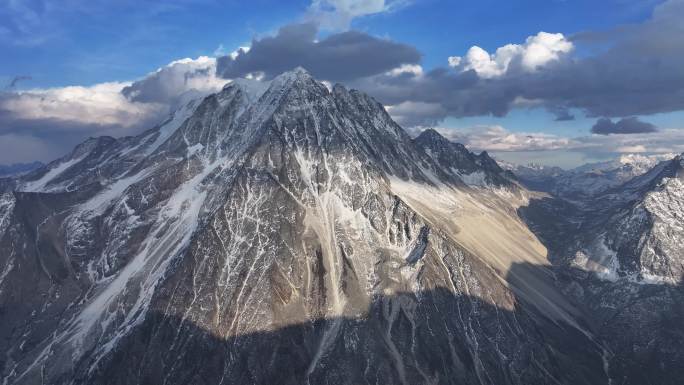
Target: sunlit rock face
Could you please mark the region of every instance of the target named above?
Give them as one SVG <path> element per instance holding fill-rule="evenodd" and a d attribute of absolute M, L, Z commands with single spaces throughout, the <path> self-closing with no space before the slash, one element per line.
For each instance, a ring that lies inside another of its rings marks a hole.
<path fill-rule="evenodd" d="M 545 246 L 518 215 L 535 198 L 485 154 L 474 155 L 431 132 L 412 140 L 370 96 L 337 85 L 330 90 L 299 68 L 275 78 L 268 84 L 239 81 L 218 93 L 189 103 L 163 123 L 137 137 L 90 139 L 65 157 L 27 175 L 4 182 L 0 202 L 0 343 L 3 380 L 8 384 L 516 384 L 608 384 L 613 356 L 606 342 L 597 337 L 602 325 L 556 283 Z"/>

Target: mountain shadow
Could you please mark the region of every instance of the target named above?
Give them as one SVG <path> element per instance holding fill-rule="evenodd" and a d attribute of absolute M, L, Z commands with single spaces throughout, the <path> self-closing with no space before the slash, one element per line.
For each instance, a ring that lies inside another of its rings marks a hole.
<path fill-rule="evenodd" d="M 608 382 L 604 368 L 602 347 L 581 329 L 550 317 L 533 305 L 518 300 L 514 309 L 507 310 L 466 294 L 458 295 L 444 288 L 415 293 L 398 293 L 374 297 L 366 315 L 356 318 L 313 319 L 309 322 L 236 336 L 220 336 L 183 318 L 158 311 L 149 313 L 144 322 L 129 334 L 108 357 L 94 366 L 91 360 L 83 360 L 64 381 L 82 384 L 371 384 L 604 384 Z M 513 266 L 530 271 L 534 266 Z"/>
<path fill-rule="evenodd" d="M 519 208 L 518 214 L 547 248 L 553 269 L 557 285 L 568 298 L 581 308 L 588 322 L 592 324 L 596 338 L 604 343 L 609 351 L 607 362 L 608 370 L 613 384 L 678 384 L 684 376 L 684 288 L 683 284 L 659 283 L 641 279 L 625 270 L 640 263 L 635 247 L 630 251 L 624 248 L 618 253 L 602 252 L 600 247 L 589 253 L 601 258 L 591 262 L 592 270 L 578 267 L 586 250 L 591 249 L 600 234 L 613 233 L 624 236 L 621 230 L 605 220 L 615 216 L 610 207 L 599 205 L 594 209 L 583 208 L 559 198 L 547 197 L 531 200 L 528 206 Z M 642 234 L 629 234 L 637 242 L 642 238 Z M 682 259 L 684 255 L 672 255 L 671 258 Z"/>

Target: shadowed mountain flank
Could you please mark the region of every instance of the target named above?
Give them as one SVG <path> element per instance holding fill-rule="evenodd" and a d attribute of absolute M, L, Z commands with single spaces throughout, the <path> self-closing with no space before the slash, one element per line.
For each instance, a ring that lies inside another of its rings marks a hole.
<path fill-rule="evenodd" d="M 615 383 L 636 384 L 676 384 L 684 377 L 684 291 L 681 281 L 684 253 L 683 232 L 679 224 L 684 216 L 684 196 L 681 189 L 684 176 L 681 157 L 676 158 L 661 163 L 648 172 L 604 193 L 584 201 L 571 201 L 554 197 L 531 199 L 528 205 L 519 208 L 518 212 L 549 251 L 549 258 L 554 264 L 558 287 L 574 303 L 581 304 L 599 339 L 603 340 L 612 353 L 609 363 L 611 377 Z"/>
<path fill-rule="evenodd" d="M 78 379 L 76 383 L 141 384 L 461 384 L 607 384 L 600 347 L 574 327 L 554 321 L 535 309 L 521 304 L 510 311 L 466 295 L 455 295 L 444 288 L 430 291 L 376 296 L 363 316 L 353 318 L 314 319 L 307 322 L 267 331 L 224 337 L 177 316 L 171 316 L 158 312 L 151 313 L 140 327 L 125 339 L 115 351 L 98 365 L 96 370 Z"/>

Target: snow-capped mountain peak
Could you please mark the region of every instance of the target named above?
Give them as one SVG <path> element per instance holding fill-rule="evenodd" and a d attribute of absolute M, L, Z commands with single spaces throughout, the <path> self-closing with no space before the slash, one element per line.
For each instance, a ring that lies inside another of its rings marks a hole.
<path fill-rule="evenodd" d="M 440 137 L 413 139 L 389 117 L 381 104 L 365 94 L 336 84 L 331 90 L 299 68 L 264 83 L 235 80 L 213 95 L 191 100 L 160 125 L 135 137 L 89 139 L 68 155 L 8 184 L 0 204 L 2 245 L 20 252 L 5 255 L 0 292 L 34 299 L 2 318 L 9 331 L 22 327 L 31 316 L 43 326 L 10 337 L 12 346 L 24 345 L 28 339 L 36 340 L 26 352 L 14 351 L 13 365 L 5 374 L 18 384 L 42 377 L 56 383 L 76 372 L 84 378 L 96 377 L 128 339 L 160 308 L 230 337 L 286 324 L 362 314 L 377 295 L 405 290 L 419 290 L 430 282 L 452 278 L 439 266 L 464 264 L 455 259 L 471 241 L 472 231 L 463 232 L 463 238 L 443 236 L 453 226 L 433 221 L 432 212 L 413 199 L 416 188 L 440 194 L 444 206 L 462 209 L 465 197 L 474 202 L 470 186 L 515 188 L 486 153 L 476 155 Z M 492 194 L 480 219 L 510 215 L 514 208 L 498 195 Z M 482 264 L 500 262 L 489 252 L 471 266 L 484 276 L 467 280 L 486 280 L 508 291 Z M 288 286 L 292 290 L 286 303 L 273 302 Z M 336 341 L 338 331 L 324 329 L 325 340 Z M 521 222 L 512 218 L 508 226 L 524 233 Z M 477 203 L 468 203 L 473 207 L 453 218 L 472 216 Z M 559 318 L 567 310 L 555 309 L 550 312 Z M 24 260 L 34 261 L 18 269 L 12 268 Z M 12 246 L 22 243 L 32 246 L 19 250 Z M 181 282 L 189 291 L 172 289 Z M 446 255 L 438 247 L 446 247 L 455 251 Z M 420 274 L 424 266 L 437 273 Z M 460 152 L 455 158 L 448 153 L 453 148 Z M 49 329 L 49 336 L 34 334 Z M 496 269 L 510 268 L 508 261 Z M 251 316 L 242 314 L 249 305 Z M 399 194 L 412 201 L 408 205 Z M 22 281 L 36 282 L 28 287 Z M 270 273 L 274 280 L 263 280 Z"/>
<path fill-rule="evenodd" d="M 0 303 L 13 311 L 0 311 L 3 381 L 8 384 L 186 383 L 404 383 L 541 383 L 554 382 L 591 384 L 608 382 L 608 353 L 593 327 L 594 321 L 557 286 L 545 244 L 533 234 L 520 214 L 535 198 L 485 152 L 475 154 L 429 129 L 413 140 L 372 97 L 337 84 L 330 89 L 300 68 L 261 83 L 237 79 L 216 93 L 189 101 L 158 126 L 134 137 L 89 139 L 67 156 L 0 186 Z M 660 212 L 647 198 L 643 202 L 648 212 Z M 674 197 L 678 188 L 657 190 Z M 656 172 L 666 182 L 668 166 Z"/>

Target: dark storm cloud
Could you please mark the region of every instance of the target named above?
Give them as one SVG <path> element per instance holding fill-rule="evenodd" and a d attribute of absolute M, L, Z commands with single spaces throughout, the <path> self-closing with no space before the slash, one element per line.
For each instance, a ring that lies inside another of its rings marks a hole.
<path fill-rule="evenodd" d="M 604 47 L 598 54 L 582 58 L 567 56 L 551 62 L 534 71 L 522 72 L 513 67 L 499 76 L 484 78 L 472 70 L 459 71 L 453 68 L 438 68 L 420 76 L 389 76 L 384 74 L 353 80 L 349 85 L 367 91 L 386 105 L 395 105 L 408 102 L 438 104 L 443 108 L 434 108 L 434 115 L 421 114 L 406 121 L 429 124 L 446 116 L 461 117 L 489 115 L 504 116 L 512 109 L 529 105 L 542 107 L 556 115 L 557 120 L 568 120 L 573 118 L 569 110 L 576 109 L 591 117 L 609 117 L 618 118 L 684 110 L 684 22 L 684 0 L 671 0 L 657 7 L 651 19 L 641 24 L 631 25 L 607 32 L 578 34 L 572 40 L 576 47 L 594 48 L 595 44 Z"/>
<path fill-rule="evenodd" d="M 501 91 L 500 87 L 492 87 L 489 80 L 480 79 L 474 71 L 458 73 L 450 69 L 441 68 L 430 71 L 423 75 L 413 75 L 407 74 L 396 76 L 384 74 L 356 80 L 349 83 L 351 87 L 360 89 L 372 95 L 381 101 L 384 105 L 396 106 L 408 103 L 433 105 L 434 114 L 430 115 L 424 108 L 421 115 L 412 120 L 429 124 L 435 120 L 440 120 L 448 116 L 462 117 L 467 116 L 493 115 L 502 116 L 508 112 L 511 102 L 515 99 L 515 95 Z"/>
<path fill-rule="evenodd" d="M 657 128 L 652 124 L 640 121 L 637 117 L 631 117 L 629 118 L 625 118 L 615 122 L 607 118 L 601 118 L 595 123 L 591 130 L 592 133 L 603 135 L 616 134 L 627 134 L 648 133 L 657 132 Z"/>
<path fill-rule="evenodd" d="M 105 126 L 53 119 L 22 119 L 5 110 L 0 110 L 0 163 L 10 163 L 20 161 L 40 160 L 45 162 L 53 160 L 71 151 L 73 147 L 89 136 L 110 135 L 115 135 L 120 128 L 112 126 Z"/>
<path fill-rule="evenodd" d="M 241 51 L 234 58 L 227 56 L 219 58 L 217 64 L 217 74 L 225 78 L 235 78 L 258 72 L 263 73 L 267 79 L 298 66 L 306 68 L 311 74 L 320 79 L 335 81 L 344 81 L 378 74 L 405 64 L 417 63 L 421 56 L 417 49 L 411 46 L 375 37 L 356 31 L 343 32 L 331 35 L 317 42 L 318 27 L 311 23 L 289 25 L 281 28 L 276 36 L 253 40 L 249 52 Z"/>
<path fill-rule="evenodd" d="M 536 72 L 511 75 L 490 79 L 482 79 L 473 70 L 460 73 L 450 69 L 441 69 L 430 71 L 423 76 L 394 78 L 386 75 L 380 75 L 354 81 L 352 85 L 377 97 L 381 102 L 391 105 L 409 101 L 414 102 L 439 103 L 443 108 L 437 116 L 425 117 L 428 121 L 445 115 L 460 117 L 488 115 L 503 116 L 517 106 L 520 100 L 531 100 L 555 114 L 558 120 L 572 119 L 568 109 L 579 109 L 589 116 L 623 117 L 684 110 L 684 74 L 680 63 L 684 62 L 684 45 L 677 54 L 673 51 L 647 57 L 634 57 L 621 52 L 609 52 L 597 57 L 558 63 Z M 672 38 L 684 41 L 684 34 Z"/>
<path fill-rule="evenodd" d="M 117 124 L 100 124 L 70 120 L 65 120 L 54 118 L 40 118 L 24 117 L 18 116 L 11 111 L 3 110 L 0 106 L 0 135 L 13 134 L 25 134 L 39 136 L 57 135 L 55 138 L 72 135 L 82 137 L 85 135 L 97 136 L 102 135 L 109 135 L 122 136 L 128 134 L 137 133 L 142 127 L 148 127 L 154 122 L 160 120 L 155 115 L 155 120 L 146 120 L 142 122 L 140 126 L 128 127 L 123 127 Z"/>
<path fill-rule="evenodd" d="M 154 118 L 141 120 L 140 124 L 130 127 L 125 127 L 115 124 L 98 124 L 66 120 L 44 118 L 40 119 L 26 119 L 17 117 L 10 113 L 0 110 L 0 163 L 10 163 L 18 161 L 27 161 L 38 160 L 46 162 L 53 160 L 71 151 L 74 147 L 89 137 L 108 136 L 118 137 L 137 134 L 152 127 L 159 121 L 160 117 L 156 116 Z"/>
<path fill-rule="evenodd" d="M 399 124 L 405 127 L 410 127 L 422 125 L 437 125 L 447 113 L 439 103 L 428 103 L 407 101 L 389 108 L 389 111 L 393 119 Z"/>
<path fill-rule="evenodd" d="M 78 120 L 79 117 L 85 117 L 89 112 L 80 105 L 67 103 L 49 93 L 38 93 L 33 90 L 33 94 L 13 92 L 0 92 L 0 163 L 10 163 L 36 160 L 45 161 L 53 160 L 67 153 L 86 138 L 105 135 L 117 137 L 135 134 L 152 127 L 162 119 L 165 111 L 151 111 L 148 115 L 137 114 L 135 124 L 125 123 L 129 118 L 122 112 L 122 122 L 98 122 L 91 119 Z M 50 107 L 58 109 L 60 114 L 40 116 L 30 113 Z M 92 112 L 97 117 L 102 112 L 99 110 Z"/>

